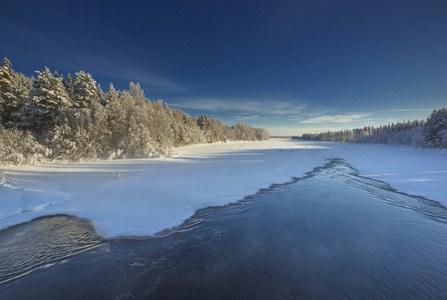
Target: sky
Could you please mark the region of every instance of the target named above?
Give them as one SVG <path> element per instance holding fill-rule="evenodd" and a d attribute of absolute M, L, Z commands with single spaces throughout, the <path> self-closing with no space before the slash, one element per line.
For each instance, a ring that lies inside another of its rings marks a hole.
<path fill-rule="evenodd" d="M 377 126 L 405 120 L 426 119 L 433 109 L 447 106 L 447 1 L 416 0 L 396 1 L 335 1 L 331 0 L 309 1 L 168 1 L 32 1 L 2 0 L 0 15 L 0 56 L 10 60 L 15 71 L 31 76 L 46 66 L 65 75 L 82 70 L 89 72 L 106 92 L 111 81 L 119 91 L 128 89 L 130 82 L 139 82 L 150 100 L 161 100 L 194 116 L 202 114 L 213 115 L 229 125 L 241 122 L 265 128 L 273 135 L 293 135 L 367 126 Z"/>

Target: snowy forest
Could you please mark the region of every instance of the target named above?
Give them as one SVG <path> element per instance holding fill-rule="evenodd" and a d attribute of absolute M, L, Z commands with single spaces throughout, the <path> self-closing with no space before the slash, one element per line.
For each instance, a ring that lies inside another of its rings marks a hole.
<path fill-rule="evenodd" d="M 443 108 L 438 110 L 436 108 L 426 120 L 418 120 L 394 123 L 379 127 L 367 126 L 357 129 L 348 129 L 340 131 L 327 132 L 315 134 L 303 134 L 301 138 L 305 140 L 331 141 L 340 142 L 373 143 L 403 145 L 409 145 L 420 148 L 447 148 L 447 108 Z"/>
<path fill-rule="evenodd" d="M 194 118 L 182 111 L 169 108 L 168 104 L 161 101 L 151 101 L 146 98 L 139 84 L 130 83 L 129 90 L 117 91 L 111 83 L 108 90 L 105 94 L 92 76 L 84 71 L 76 72 L 74 76 L 65 76 L 53 73 L 47 68 L 43 71 L 37 71 L 37 78 L 30 78 L 14 71 L 9 60 L 5 58 L 0 69 L 0 165 L 13 164 L 31 164 L 41 161 L 75 161 L 118 158 L 163 156 L 168 155 L 171 147 L 202 143 L 225 142 L 235 140 L 253 141 L 270 139 L 266 130 L 239 123 L 233 126 L 223 125 L 221 121 L 205 114 Z"/>

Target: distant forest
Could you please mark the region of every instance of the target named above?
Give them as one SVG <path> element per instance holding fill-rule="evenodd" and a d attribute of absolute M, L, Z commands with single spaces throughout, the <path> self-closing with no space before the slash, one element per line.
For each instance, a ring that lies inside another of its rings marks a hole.
<path fill-rule="evenodd" d="M 301 138 L 305 140 L 330 141 L 341 142 L 369 143 L 382 144 L 409 145 L 420 148 L 447 148 L 447 108 L 443 108 L 438 110 L 435 109 L 426 120 L 417 120 L 390 124 L 378 127 L 368 126 L 356 129 L 349 129 L 338 131 L 331 131 L 315 134 L 303 134 Z"/>
<path fill-rule="evenodd" d="M 63 76 L 46 68 L 42 71 L 37 71 L 37 78 L 30 78 L 14 71 L 11 67 L 11 63 L 5 58 L 0 69 L 0 165 L 9 164 L 30 164 L 41 161 L 112 159 L 116 158 L 164 156 L 169 154 L 171 147 L 202 143 L 225 142 L 235 140 L 252 141 L 270 139 L 266 130 L 239 123 L 233 126 L 223 125 L 221 121 L 205 114 L 195 118 L 177 109 L 172 109 L 161 101 L 151 101 L 146 98 L 139 84 L 130 83 L 130 90 L 116 91 L 112 83 L 105 93 L 90 74 L 80 71 L 73 75 Z"/>

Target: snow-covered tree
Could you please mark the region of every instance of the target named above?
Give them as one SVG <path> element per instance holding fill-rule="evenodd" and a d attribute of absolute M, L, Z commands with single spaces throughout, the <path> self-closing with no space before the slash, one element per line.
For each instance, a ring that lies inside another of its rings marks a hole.
<path fill-rule="evenodd" d="M 111 82 L 109 85 L 109 89 L 102 99 L 101 104 L 104 106 L 109 106 L 109 107 L 113 106 L 113 103 L 115 103 L 118 101 L 119 97 L 119 92 L 116 91 L 113 84 Z"/>
<path fill-rule="evenodd" d="M 43 72 L 36 71 L 38 75 L 37 79 L 33 82 L 33 87 L 29 94 L 29 97 L 24 101 L 23 106 L 20 111 L 20 119 L 17 125 L 22 128 L 26 128 L 35 131 L 40 131 L 51 128 L 60 122 L 59 118 L 63 110 L 67 108 L 69 104 L 69 99 L 66 91 L 63 85 L 62 78 L 55 78 L 48 68 L 46 66 Z"/>
<path fill-rule="evenodd" d="M 59 160 L 76 160 L 95 159 L 104 157 L 105 153 L 110 150 L 108 147 L 108 139 L 110 135 L 107 127 L 106 114 L 104 107 L 98 103 L 94 103 L 90 109 L 84 109 L 70 108 L 63 112 L 63 121 L 52 130 L 48 132 L 47 137 L 48 144 L 52 150 L 52 157 Z"/>
<path fill-rule="evenodd" d="M 6 123 L 10 117 L 11 112 L 10 109 L 11 107 L 15 107 L 19 101 L 14 92 L 14 89 L 17 85 L 17 77 L 15 73 L 12 69 L 9 60 L 5 57 L 0 68 L 0 120 L 4 123 Z"/>
<path fill-rule="evenodd" d="M 134 157 L 147 157 L 159 154 L 159 152 L 156 148 L 156 144 L 151 137 L 151 134 L 148 128 L 141 123 L 139 125 L 134 115 L 131 115 L 129 122 L 127 140 L 125 148 L 125 153 L 129 153 L 127 154 Z"/>
<path fill-rule="evenodd" d="M 443 108 L 438 110 L 435 109 L 429 117 L 425 125 L 424 130 L 426 140 L 429 147 L 439 148 L 443 147 L 444 142 L 445 130 L 447 130 L 447 108 Z"/>
<path fill-rule="evenodd" d="M 234 127 L 233 125 L 233 131 L 236 139 L 241 140 L 251 141 L 255 141 L 256 139 L 256 133 L 254 128 L 246 124 L 241 123 L 237 123 Z"/>
<path fill-rule="evenodd" d="M 9 61 L 5 59 L 0 70 L 0 105 L 3 121 L 7 128 L 0 123 L 0 153 L 5 154 L 0 159 L 0 164 L 17 164 L 30 163 L 44 159 L 69 160 L 78 160 L 106 158 L 145 157 L 167 155 L 173 146 L 210 142 L 218 142 L 236 139 L 252 140 L 269 137 L 262 129 L 257 129 L 245 124 L 238 124 L 231 128 L 212 116 L 209 118 L 205 115 L 193 118 L 189 115 L 177 109 L 172 109 L 161 100 L 152 102 L 146 98 L 140 84 L 130 83 L 129 90 L 123 91 L 116 91 L 112 83 L 106 95 L 89 74 L 82 71 L 76 73 L 73 79 L 69 74 L 64 78 L 55 71 L 53 75 L 48 68 L 38 74 L 37 79 L 27 77 L 12 70 Z"/>
<path fill-rule="evenodd" d="M 260 141 L 264 140 L 268 140 L 269 139 L 269 135 L 267 131 L 265 129 L 259 128 L 255 128 L 256 138 L 256 139 Z"/>
<path fill-rule="evenodd" d="M 20 118 L 19 112 L 23 105 L 24 100 L 27 98 L 33 86 L 34 78 L 29 78 L 25 76 L 21 73 L 17 74 L 16 72 L 16 85 L 13 89 L 14 96 L 13 101 L 6 102 L 3 121 L 5 125 L 9 127 L 13 126 L 17 123 Z"/>
<path fill-rule="evenodd" d="M 72 84 L 72 77 L 70 73 L 69 72 L 65 78 L 64 77 L 63 84 L 69 96 L 72 92 L 71 86 Z"/>
<path fill-rule="evenodd" d="M 178 110 L 173 110 L 173 122 L 171 126 L 173 133 L 173 142 L 175 146 L 182 146 L 191 144 L 206 143 L 207 141 L 202 131 L 197 125 L 197 120 L 194 119 L 189 115 L 177 109 Z"/>
<path fill-rule="evenodd" d="M 170 118 L 170 114 L 164 110 L 163 100 L 158 100 L 157 102 L 153 102 L 150 109 L 151 115 L 151 129 L 152 135 L 154 139 L 158 144 L 158 148 L 162 151 L 164 155 L 168 154 L 170 149 L 173 145 L 173 140 L 174 134 L 171 125 L 174 121 Z"/>
<path fill-rule="evenodd" d="M 96 97 L 98 100 L 94 102 L 99 103 L 101 104 L 104 103 L 105 99 L 105 94 L 102 89 L 100 84 L 97 84 L 96 95 Z"/>
<path fill-rule="evenodd" d="M 133 98 L 137 106 L 138 105 L 142 105 L 146 100 L 144 93 L 144 91 L 141 87 L 139 83 L 135 84 L 136 83 L 132 82 L 129 85 L 130 88 L 129 88 L 128 92 Z"/>
<path fill-rule="evenodd" d="M 93 102 L 100 102 L 100 94 L 98 91 L 97 83 L 96 82 L 89 73 L 85 73 L 84 71 L 80 71 L 75 73 L 70 86 L 70 97 L 72 101 L 72 106 L 76 108 L 86 108 L 91 107 Z"/>
<path fill-rule="evenodd" d="M 51 153 L 48 147 L 42 145 L 28 132 L 21 131 L 16 128 L 4 128 L 0 123 L 0 165 L 12 165 L 33 164 L 45 160 Z"/>
<path fill-rule="evenodd" d="M 413 120 L 415 121 L 400 122 L 377 127 L 370 126 L 366 126 L 363 128 L 349 129 L 337 131 L 331 131 L 315 134 L 303 134 L 302 139 L 341 142 L 349 141 L 357 143 L 375 143 L 388 144 L 411 145 L 418 147 L 423 147 L 424 143 L 424 138 L 422 133 L 422 129 L 425 123 L 423 120 Z"/>

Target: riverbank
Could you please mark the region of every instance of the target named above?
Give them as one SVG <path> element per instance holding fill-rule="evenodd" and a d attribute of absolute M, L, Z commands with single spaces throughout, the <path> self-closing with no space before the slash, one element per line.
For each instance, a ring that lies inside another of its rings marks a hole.
<path fill-rule="evenodd" d="M 2 183 L 0 187 L 0 228 L 22 223 L 44 215 L 64 214 L 73 215 L 91 220 L 98 233 L 107 238 L 122 236 L 151 236 L 162 230 L 179 225 L 194 214 L 198 209 L 235 202 L 273 184 L 279 184 L 291 181 L 292 177 L 302 177 L 316 167 L 324 165 L 327 159 L 341 158 L 359 171 L 360 175 L 383 181 L 400 192 L 421 196 L 447 205 L 447 198 L 443 189 L 447 184 L 447 151 L 415 149 L 403 146 L 346 144 L 273 139 L 269 141 L 198 145 L 173 149 L 173 157 L 156 159 L 140 159 L 61 164 L 47 164 L 39 166 L 11 167 L 4 169 Z"/>

